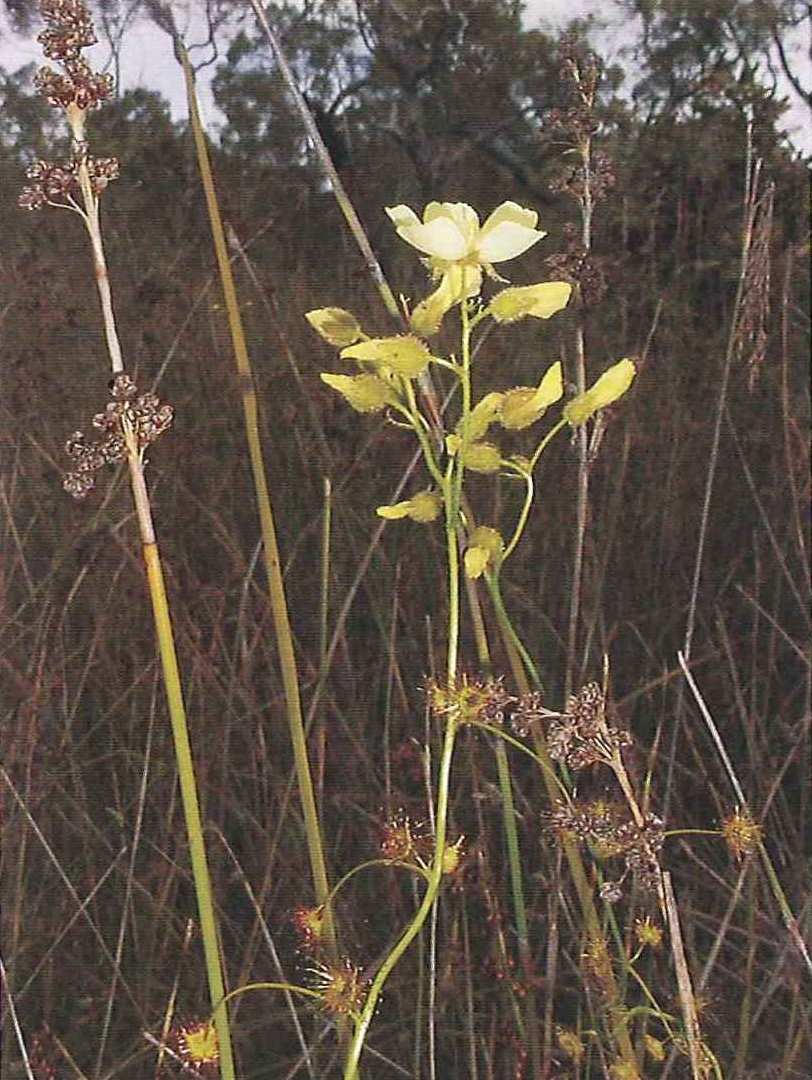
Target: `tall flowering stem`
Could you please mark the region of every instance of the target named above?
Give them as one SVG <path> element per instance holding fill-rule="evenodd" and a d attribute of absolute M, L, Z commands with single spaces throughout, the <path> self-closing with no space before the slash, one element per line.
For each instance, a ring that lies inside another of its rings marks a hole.
<path fill-rule="evenodd" d="M 74 468 L 66 474 L 64 488 L 76 497 L 83 498 L 93 489 L 97 472 L 106 464 L 126 460 L 139 529 L 172 730 L 215 1025 L 217 1052 L 222 1080 L 234 1080 L 235 1072 L 215 914 L 183 694 L 163 573 L 144 473 L 144 449 L 166 430 L 172 422 L 172 408 L 150 393 L 140 394 L 125 369 L 115 319 L 100 222 L 99 201 L 109 182 L 119 176 L 116 159 L 100 159 L 90 156 L 85 129 L 87 114 L 112 94 L 112 77 L 93 72 L 81 56 L 81 50 L 97 41 L 91 18 L 82 0 L 41 0 L 40 9 L 48 27 L 38 36 L 47 57 L 61 64 L 62 73 L 45 66 L 37 75 L 37 86 L 50 103 L 66 113 L 72 136 L 72 159 L 63 165 L 39 160 L 27 170 L 31 184 L 22 191 L 19 205 L 32 211 L 48 204 L 75 212 L 82 220 L 89 235 L 107 345 L 113 375 L 111 398 L 104 411 L 93 417 L 93 426 L 104 433 L 102 439 L 89 443 L 80 430 L 68 439 L 67 450 Z"/>
<path fill-rule="evenodd" d="M 496 583 L 498 569 L 518 544 L 526 524 L 533 495 L 532 471 L 552 438 L 567 426 L 576 428 L 627 390 L 634 376 L 634 364 L 624 359 L 604 373 L 595 385 L 564 405 L 560 421 L 541 439 L 531 457 L 504 457 L 497 444 L 485 436 L 496 423 L 510 431 L 531 427 L 564 395 L 560 362 L 550 366 L 537 385 L 490 392 L 475 401 L 472 336 L 485 318 L 504 325 L 525 318 L 548 319 L 567 304 L 572 288 L 565 281 L 502 289 L 486 304 L 480 297 L 485 276 L 502 283 L 492 264 L 519 256 L 546 234 L 536 228 L 538 215 L 511 202 L 502 203 L 481 226 L 476 212 L 468 204 L 432 202 L 425 208 L 422 219 L 404 205 L 386 209 L 400 237 L 423 253 L 436 289 L 409 312 L 409 334 L 380 338 L 369 337 L 351 312 L 333 306 L 308 312 L 306 318 L 325 341 L 340 349 L 341 359 L 358 365 L 356 375 L 322 373 L 322 379 L 360 413 L 385 411 L 414 430 L 433 486 L 399 503 L 377 508 L 378 515 L 390 520 L 409 518 L 424 525 L 443 518 L 446 555 L 448 612 L 447 659 L 444 686 L 434 688 L 432 708 L 444 726 L 436 799 L 434 855 L 420 907 L 375 974 L 359 1012 L 345 1065 L 345 1080 L 356 1079 L 366 1036 L 384 984 L 435 905 L 452 849 L 446 848 L 450 777 L 456 735 L 462 725 L 481 722 L 497 692 L 460 677 L 460 588 L 463 571 L 470 587 L 485 572 L 488 581 Z M 493 474 L 503 472 L 524 482 L 528 496 L 507 546 L 496 528 L 476 524 L 464 490 L 466 473 Z M 455 380 L 461 409 L 456 424 L 436 441 L 433 419 L 422 414 L 413 385 L 431 371 L 439 378 Z M 512 797 L 505 759 L 500 766 L 514 897 L 526 971 L 531 972 L 517 835 L 512 828 Z M 433 355 L 426 341 L 437 333 L 446 314 L 458 306 L 460 318 L 460 353 L 447 359 Z M 487 664 L 487 653 L 480 648 L 480 662 Z"/>

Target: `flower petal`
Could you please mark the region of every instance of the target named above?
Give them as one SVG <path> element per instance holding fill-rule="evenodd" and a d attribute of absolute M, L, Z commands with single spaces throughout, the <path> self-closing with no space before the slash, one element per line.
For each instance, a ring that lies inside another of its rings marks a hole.
<path fill-rule="evenodd" d="M 519 256 L 547 233 L 536 229 L 538 213 L 522 207 L 511 201 L 505 201 L 491 213 L 480 230 L 478 249 L 482 260 L 488 262 L 502 261 Z"/>
<path fill-rule="evenodd" d="M 508 260 L 522 254 L 547 234 L 542 231 L 537 231 L 524 225 L 509 221 L 502 221 L 486 234 L 483 230 L 479 240 L 478 251 L 481 260 L 490 263 Z"/>
<path fill-rule="evenodd" d="M 420 220 L 415 212 L 409 207 L 404 204 L 399 204 L 394 207 L 386 207 L 385 211 L 397 228 L 420 224 Z"/>
<path fill-rule="evenodd" d="M 534 230 L 538 221 L 538 212 L 525 208 L 509 200 L 504 202 L 491 213 L 482 227 L 482 232 L 486 233 L 503 221 L 510 221 Z"/>
<path fill-rule="evenodd" d="M 454 220 L 446 216 L 438 216 L 426 224 L 413 224 L 397 227 L 398 235 L 405 241 L 428 255 L 450 261 L 456 261 L 462 258 L 468 253 L 469 243 Z"/>

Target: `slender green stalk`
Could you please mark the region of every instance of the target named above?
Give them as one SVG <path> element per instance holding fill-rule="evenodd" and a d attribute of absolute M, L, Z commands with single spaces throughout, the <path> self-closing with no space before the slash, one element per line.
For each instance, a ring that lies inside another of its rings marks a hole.
<path fill-rule="evenodd" d="M 287 713 L 315 893 L 318 903 L 323 905 L 329 893 L 328 876 L 310 768 L 302 713 L 298 676 L 272 508 L 265 470 L 258 419 L 258 405 L 247 347 L 203 130 L 199 116 L 192 69 L 183 45 L 177 44 L 183 65 L 191 120 L 201 176 L 206 196 L 214 244 L 227 308 L 232 341 L 242 397 L 246 435 L 261 527 L 265 565 L 287 708 Z M 335 929 L 332 913 L 327 909 L 325 919 L 325 934 L 329 949 L 336 955 Z"/>
<path fill-rule="evenodd" d="M 447 717 L 439 772 L 435 816 L 435 850 L 426 890 L 417 912 L 379 968 L 370 986 L 364 1006 L 355 1027 L 345 1064 L 344 1080 L 357 1080 L 360 1059 L 368 1029 L 385 982 L 403 954 L 421 930 L 437 899 L 442 880 L 448 817 L 450 775 L 457 728 L 456 718 L 452 715 Z M 460 625 L 460 568 L 459 545 L 460 509 L 464 468 L 461 455 L 457 455 L 450 472 L 442 480 L 445 514 L 448 604 L 448 631 L 446 677 L 449 688 L 453 687 L 457 679 Z M 470 325 L 467 308 L 465 301 L 461 306 L 462 334 L 462 381 L 463 429 L 471 408 L 470 365 Z M 432 452 L 417 418 L 414 426 L 428 463 L 433 460 Z"/>
<path fill-rule="evenodd" d="M 541 1060 L 534 980 L 535 974 L 529 938 L 521 855 L 512 788 L 512 783 L 505 741 L 497 737 L 494 747 L 501 798 L 503 820 L 514 909 L 518 947 L 525 981 L 524 1011 L 525 1021 L 525 1038 L 528 1045 L 532 1075 L 540 1076 Z M 467 585 L 480 667 L 489 675 L 492 670 L 490 650 L 476 590 L 475 582 L 468 580 Z"/>
<path fill-rule="evenodd" d="M 605 937 L 595 904 L 592 888 L 577 843 L 573 837 L 564 832 L 561 839 L 563 850 L 575 887 L 582 913 L 585 937 L 605 947 Z M 537 673 L 508 616 L 501 598 L 496 577 L 492 575 L 488 580 L 497 616 L 497 621 L 509 659 L 514 680 L 520 692 L 525 695 L 529 690 L 528 673 L 536 686 L 540 687 Z M 610 967 L 606 972 L 604 991 L 605 1008 L 613 1039 L 622 1062 L 636 1073 L 636 1059 L 629 1031 L 629 1019 L 619 992 L 614 973 Z M 554 805 L 560 797 L 554 766 L 542 736 L 537 730 L 534 734 L 534 746 L 541 764 L 541 772 L 550 804 Z"/>
<path fill-rule="evenodd" d="M 233 1080 L 235 1074 L 228 1017 L 210 878 L 207 861 L 184 703 L 169 609 L 167 601 L 158 546 L 153 542 L 143 544 L 143 554 L 146 566 L 172 730 L 193 875 L 197 897 L 206 968 L 220 1055 L 220 1070 L 223 1080 Z M 134 492 L 139 480 L 133 475 Z M 139 470 L 138 475 L 143 483 L 143 473 Z"/>
<path fill-rule="evenodd" d="M 435 852 L 427 888 L 418 911 L 378 970 L 370 986 L 365 1003 L 355 1027 L 344 1069 L 344 1080 L 357 1080 L 360 1058 L 367 1032 L 371 1023 L 377 1003 L 387 978 L 411 943 L 422 928 L 436 900 L 442 878 L 449 799 L 451 765 L 457 728 L 454 718 L 450 717 L 447 721 L 439 770 L 436 812 L 435 841 Z"/>
<path fill-rule="evenodd" d="M 143 467 L 142 452 L 130 422 L 124 419 L 123 426 L 134 506 L 139 528 L 173 737 L 203 944 L 208 983 L 219 1047 L 220 1071 L 223 1080 L 234 1080 L 235 1074 L 228 1013 L 223 1002 L 225 991 L 214 907 L 185 708 L 169 607 Z M 88 169 L 84 128 L 86 111 L 70 106 L 66 109 L 79 162 L 78 178 L 84 209 L 75 207 L 83 219 L 89 236 L 111 367 L 114 374 L 123 373 L 124 367 L 117 331 L 100 223 L 98 195 L 94 192 Z"/>

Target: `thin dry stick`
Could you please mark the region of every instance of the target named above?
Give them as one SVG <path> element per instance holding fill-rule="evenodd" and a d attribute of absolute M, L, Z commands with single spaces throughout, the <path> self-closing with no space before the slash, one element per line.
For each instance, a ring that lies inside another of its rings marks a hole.
<path fill-rule="evenodd" d="M 698 687 L 690 671 L 685 656 L 680 652 L 678 658 L 687 682 L 712 738 L 742 809 L 749 811 L 748 803 L 721 737 Z M 812 976 L 812 956 L 800 930 L 797 920 L 793 914 L 763 843 L 759 841 L 758 847 L 769 883 L 782 915 L 785 926 L 805 963 L 809 974 Z"/>
<path fill-rule="evenodd" d="M 9 1013 L 22 1060 L 28 1080 L 35 1080 L 32 1070 L 22 1030 L 18 1017 L 5 966 L 0 952 L 0 980 L 6 992 Z"/>
<path fill-rule="evenodd" d="M 738 279 L 719 389 L 719 393 L 698 532 L 697 544 L 683 647 L 686 662 L 690 662 L 706 540 L 710 517 L 710 511 L 720 447 L 722 426 L 726 408 L 729 381 L 736 349 L 736 342 L 752 243 L 757 201 L 756 196 L 762 166 L 761 158 L 753 162 L 753 131 L 752 116 L 748 116 L 746 130 L 745 187 L 743 206 L 742 242 Z M 681 683 L 678 688 L 673 731 L 668 759 L 668 767 L 663 798 L 663 814 L 667 818 L 671 795 L 673 770 L 676 757 L 676 746 L 683 710 L 683 687 Z"/>
<path fill-rule="evenodd" d="M 685 1029 L 689 1050 L 692 1074 L 695 1080 L 701 1080 L 706 1074 L 702 1064 L 702 1049 L 700 1032 L 693 989 L 685 955 L 677 905 L 669 872 L 665 871 L 661 874 L 665 906 L 667 914 L 672 953 L 674 960 Z"/>
<path fill-rule="evenodd" d="M 96 1077 L 100 1076 L 115 1000 L 115 994 L 123 951 L 127 926 L 131 912 L 131 900 L 135 875 L 135 862 L 140 850 L 139 847 L 148 787 L 148 782 L 158 683 L 157 677 L 153 683 L 152 697 L 144 753 L 144 764 L 138 796 L 132 838 L 130 845 L 130 857 L 125 880 L 125 886 L 121 909 L 121 917 L 115 955 L 116 963 L 112 976 L 101 1034 L 99 1038 L 95 1070 Z"/>
<path fill-rule="evenodd" d="M 752 116 L 747 120 L 746 145 L 744 219 L 739 273 L 720 385 L 719 394 L 698 533 L 694 569 L 684 641 L 683 651 L 686 661 L 690 662 L 705 544 L 709 523 L 711 502 L 719 453 L 722 425 L 726 407 L 728 387 L 736 346 L 740 315 L 750 255 L 757 202 L 757 195 L 762 163 L 760 158 L 753 163 L 753 129 Z"/>
<path fill-rule="evenodd" d="M 267 40 L 324 172 L 331 185 L 333 193 L 364 260 L 366 267 L 389 314 L 401 327 L 404 322 L 403 315 L 373 251 L 360 220 L 337 172 L 308 105 L 298 86 L 279 42 L 270 25 L 258 0 L 249 0 Z M 429 418 L 435 433 L 440 433 L 441 427 L 437 396 L 428 371 L 424 371 L 417 379 L 429 414 Z"/>

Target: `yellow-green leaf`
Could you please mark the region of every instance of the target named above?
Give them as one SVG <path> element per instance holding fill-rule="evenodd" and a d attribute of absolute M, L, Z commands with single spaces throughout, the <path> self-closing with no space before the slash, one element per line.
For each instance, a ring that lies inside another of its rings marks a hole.
<path fill-rule="evenodd" d="M 426 345 L 416 337 L 409 335 L 372 339 L 342 349 L 341 357 L 385 366 L 404 377 L 413 378 L 422 373 L 428 365 L 432 357 Z"/>
<path fill-rule="evenodd" d="M 397 520 L 405 518 L 409 516 L 410 504 L 410 500 L 406 500 L 396 504 L 382 505 L 376 508 L 377 515 L 387 520 Z"/>
<path fill-rule="evenodd" d="M 504 394 L 497 392 L 490 392 L 481 399 L 470 413 L 466 430 L 468 439 L 473 442 L 482 438 L 496 418 L 502 405 Z M 462 420 L 456 426 L 457 434 L 462 432 Z"/>
<path fill-rule="evenodd" d="M 464 563 L 465 573 L 468 578 L 474 580 L 480 577 L 486 568 L 488 564 L 490 556 L 487 550 L 481 547 L 474 546 L 469 548 L 465 551 L 464 558 Z"/>
<path fill-rule="evenodd" d="M 590 389 L 568 402 L 563 411 L 564 418 L 574 427 L 583 424 L 597 411 L 618 399 L 628 390 L 636 374 L 635 366 L 630 359 L 622 359 L 602 374 Z"/>
<path fill-rule="evenodd" d="M 417 522 L 426 523 L 436 520 L 442 509 L 442 499 L 438 493 L 429 490 L 425 490 L 418 493 L 410 499 L 395 504 L 381 506 L 376 509 L 376 513 L 381 517 L 390 520 L 394 520 L 408 517 Z"/>
<path fill-rule="evenodd" d="M 475 442 L 465 447 L 462 451 L 462 460 L 465 467 L 473 471 L 487 474 L 495 472 L 500 468 L 502 461 L 502 456 L 498 447 L 488 442 Z"/>
<path fill-rule="evenodd" d="M 520 287 L 509 287 L 500 292 L 492 299 L 487 311 L 497 322 L 510 323 L 529 316 L 543 319 L 547 319 L 567 305 L 572 291 L 572 286 L 565 282 L 550 282 Z"/>
<path fill-rule="evenodd" d="M 416 306 L 410 317 L 410 328 L 421 337 L 429 337 L 437 333 L 446 313 L 463 298 L 463 287 L 464 281 L 461 267 L 452 264 L 442 275 L 438 288 Z"/>
<path fill-rule="evenodd" d="M 469 543 L 464 556 L 464 563 L 466 575 L 471 579 L 476 579 L 487 569 L 498 565 L 504 551 L 504 542 L 499 532 L 488 526 L 479 526 L 473 530 L 469 539 Z"/>
<path fill-rule="evenodd" d="M 321 308 L 306 312 L 305 317 L 318 334 L 331 345 L 342 348 L 352 345 L 362 337 L 362 331 L 354 315 L 344 309 L 336 307 Z"/>
<path fill-rule="evenodd" d="M 388 405 L 395 404 L 397 399 L 393 390 L 387 382 L 374 374 L 364 374 L 356 376 L 350 376 L 328 373 L 321 373 L 321 379 L 332 388 L 339 392 L 356 411 L 363 413 L 376 412 Z"/>
<path fill-rule="evenodd" d="M 563 382 L 560 362 L 556 362 L 548 369 L 537 388 L 516 387 L 506 392 L 502 403 L 500 419 L 504 427 L 513 430 L 520 430 L 534 423 L 542 417 L 548 406 L 558 400 L 563 395 Z"/>

